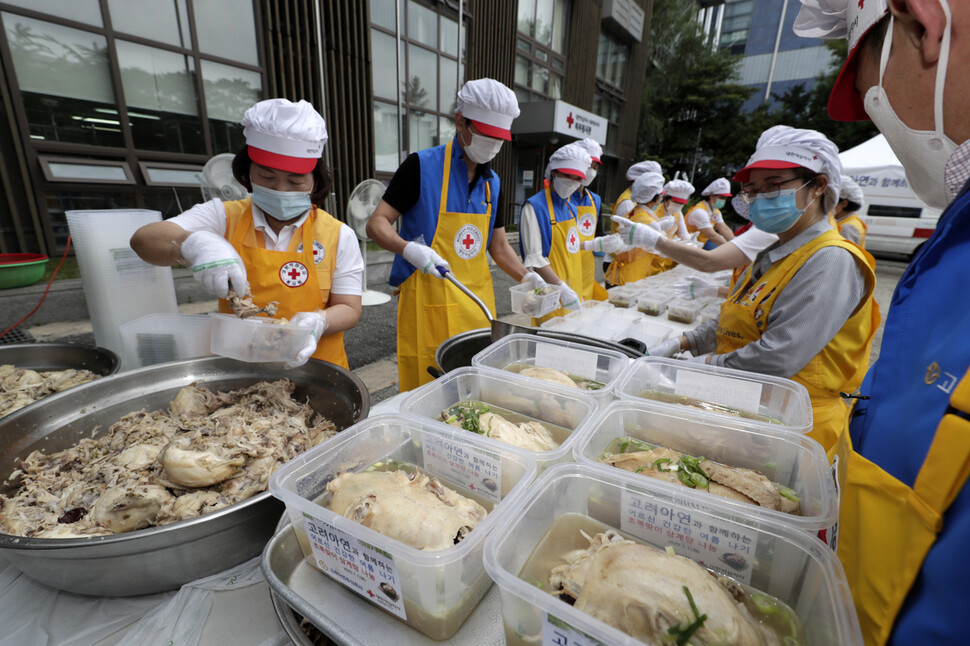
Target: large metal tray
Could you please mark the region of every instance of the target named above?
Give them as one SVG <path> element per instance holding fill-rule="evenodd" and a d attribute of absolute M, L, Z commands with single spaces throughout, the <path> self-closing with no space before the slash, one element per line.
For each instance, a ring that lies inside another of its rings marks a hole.
<path fill-rule="evenodd" d="M 294 531 L 284 515 L 281 527 L 262 552 L 261 567 L 270 589 L 277 615 L 292 641 L 299 646 L 310 646 L 311 642 L 301 630 L 293 612 L 299 613 L 339 646 L 369 646 L 392 643 L 398 646 L 469 645 L 484 646 L 505 644 L 498 587 L 493 585 L 465 623 L 453 637 L 444 641 L 435 641 L 404 624 L 320 572 L 306 562 Z"/>

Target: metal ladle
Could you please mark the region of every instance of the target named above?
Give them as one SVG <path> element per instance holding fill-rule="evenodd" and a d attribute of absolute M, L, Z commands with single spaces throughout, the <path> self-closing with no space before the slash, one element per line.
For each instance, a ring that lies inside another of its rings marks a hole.
<path fill-rule="evenodd" d="M 491 341 L 494 342 L 510 334 L 517 333 L 538 335 L 538 328 L 523 326 L 505 322 L 496 319 L 487 306 L 480 298 L 458 280 L 453 274 L 453 272 L 444 267 L 438 266 L 435 268 L 440 272 L 441 276 L 453 284 L 466 295 L 474 301 L 483 312 L 490 323 L 491 331 Z"/>

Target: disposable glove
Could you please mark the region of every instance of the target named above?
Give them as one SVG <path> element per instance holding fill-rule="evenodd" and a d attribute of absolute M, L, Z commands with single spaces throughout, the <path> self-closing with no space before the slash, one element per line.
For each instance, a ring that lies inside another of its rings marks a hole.
<path fill-rule="evenodd" d="M 180 252 L 186 263 L 192 270 L 194 278 L 210 292 L 222 299 L 227 298 L 230 284 L 239 296 L 249 295 L 250 289 L 242 259 L 230 243 L 222 237 L 214 233 L 206 231 L 198 231 L 189 235 L 180 245 Z"/>
<path fill-rule="evenodd" d="M 618 216 L 612 216 L 613 221 L 617 223 L 619 227 L 619 231 L 622 241 L 632 246 L 639 247 L 649 251 L 653 251 L 659 238 L 663 234 L 647 225 L 636 223 L 626 218 Z"/>
<path fill-rule="evenodd" d="M 443 267 L 450 270 L 450 264 L 437 253 L 429 247 L 423 244 L 416 242 L 411 242 L 406 245 L 402 253 L 402 257 L 424 274 L 430 274 L 440 279 L 443 277 L 436 267 Z"/>
<path fill-rule="evenodd" d="M 666 357 L 672 357 L 675 353 L 680 351 L 681 347 L 681 337 L 677 336 L 666 340 L 647 349 L 647 356 Z"/>
<path fill-rule="evenodd" d="M 548 285 L 541 276 L 536 271 L 528 271 L 523 277 L 519 284 L 528 285 L 530 289 L 543 289 Z"/>
<path fill-rule="evenodd" d="M 612 254 L 624 251 L 631 249 L 623 240 L 619 234 L 613 234 L 582 242 L 582 249 L 587 251 L 602 252 Z"/>
<path fill-rule="evenodd" d="M 708 364 L 708 360 L 711 355 L 712 354 L 708 353 L 704 354 L 698 356 L 689 358 L 687 361 L 693 363 Z"/>
<path fill-rule="evenodd" d="M 660 232 L 664 232 L 675 224 L 676 220 L 673 216 L 667 215 L 660 219 L 650 223 L 649 226 Z"/>
<path fill-rule="evenodd" d="M 686 283 L 679 283 L 672 285 L 671 290 L 679 297 L 691 300 L 718 295 L 719 286 L 716 282 L 710 281 L 698 276 L 689 276 Z"/>
<path fill-rule="evenodd" d="M 290 320 L 291 325 L 311 330 L 311 335 L 306 344 L 298 353 L 294 361 L 286 363 L 285 367 L 289 369 L 296 368 L 305 364 L 313 353 L 316 351 L 320 339 L 326 329 L 326 312 L 322 310 L 312 312 L 297 312 Z"/>
<path fill-rule="evenodd" d="M 575 311 L 580 309 L 581 305 L 579 298 L 576 292 L 570 288 L 567 284 L 563 283 L 561 285 L 560 298 L 560 305 L 564 308 L 570 311 Z"/>

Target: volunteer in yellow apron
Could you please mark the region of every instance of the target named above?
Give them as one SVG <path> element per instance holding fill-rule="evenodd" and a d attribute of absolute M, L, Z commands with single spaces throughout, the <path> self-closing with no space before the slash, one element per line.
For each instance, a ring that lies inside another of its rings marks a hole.
<path fill-rule="evenodd" d="M 575 142 L 586 150 L 591 158 L 592 162 L 578 192 L 571 199 L 576 199 L 578 227 L 583 251 L 587 251 L 586 244 L 594 239 L 599 228 L 598 224 L 602 203 L 601 197 L 587 188 L 595 179 L 601 166 L 602 148 L 599 143 L 589 137 Z M 608 299 L 608 293 L 596 280 L 595 258 L 593 253 L 582 253 L 584 292 L 580 294 L 582 300 L 593 300 L 604 301 Z"/>
<path fill-rule="evenodd" d="M 840 191 L 840 198 L 833 213 L 833 219 L 837 224 L 837 228 L 844 238 L 864 248 L 867 227 L 857 214 L 864 205 L 864 194 L 860 186 L 849 175 L 843 175 Z"/>
<path fill-rule="evenodd" d="M 605 280 L 610 285 L 623 285 L 660 272 L 663 258 L 639 248 L 635 248 L 628 250 L 614 253 L 612 262 L 605 274 Z M 650 225 L 659 230 L 661 225 L 653 210 L 660 202 L 664 179 L 659 173 L 647 172 L 637 178 L 632 187 L 631 196 L 636 205 L 627 215 L 628 219 L 634 222 Z"/>
<path fill-rule="evenodd" d="M 686 226 L 689 234 L 698 233 L 697 241 L 703 243 L 704 250 L 711 250 L 733 239 L 733 233 L 724 222 L 720 209 L 725 205 L 726 201 L 732 197 L 730 183 L 728 179 L 721 177 L 710 183 L 701 193 L 702 199 L 688 210 L 686 217 Z"/>
<path fill-rule="evenodd" d="M 310 330 L 310 339 L 295 357 L 280 357 L 290 367 L 300 366 L 312 357 L 348 367 L 342 332 L 355 326 L 360 318 L 363 262 L 353 231 L 316 206 L 329 196 L 331 179 L 321 155 L 327 137 L 324 119 L 305 101 L 294 103 L 284 99 L 271 99 L 257 103 L 245 113 L 242 122 L 247 145 L 233 160 L 234 176 L 253 197 L 224 203 L 216 199 L 199 205 L 171 219 L 141 228 L 132 239 L 132 248 L 149 263 L 165 265 L 184 263 L 192 267 L 194 277 L 220 298 L 220 311 L 231 312 L 227 298 L 230 287 L 240 296 L 251 295 L 255 305 L 264 306 L 275 300 L 279 305 L 276 316 L 289 319 L 290 323 Z"/>

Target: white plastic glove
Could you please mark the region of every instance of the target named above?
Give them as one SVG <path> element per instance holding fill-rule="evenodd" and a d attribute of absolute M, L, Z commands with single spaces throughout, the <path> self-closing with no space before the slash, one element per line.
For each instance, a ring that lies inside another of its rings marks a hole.
<path fill-rule="evenodd" d="M 535 271 L 528 271 L 523 277 L 519 284 L 528 285 L 530 289 L 543 289 L 548 285 L 543 278 Z"/>
<path fill-rule="evenodd" d="M 426 245 L 416 242 L 409 242 L 403 250 L 402 255 L 405 259 L 423 273 L 432 275 L 440 279 L 443 277 L 436 267 L 443 267 L 450 270 L 450 264 L 437 253 Z"/>
<path fill-rule="evenodd" d="M 677 336 L 663 341 L 660 343 L 648 348 L 646 356 L 671 357 L 681 350 L 681 337 Z"/>
<path fill-rule="evenodd" d="M 636 223 L 626 218 L 618 216 L 612 216 L 613 221 L 619 225 L 619 234 L 622 240 L 627 244 L 645 249 L 649 251 L 653 251 L 659 238 L 662 234 L 648 225 Z"/>
<path fill-rule="evenodd" d="M 619 234 L 613 234 L 582 242 L 582 249 L 587 251 L 602 252 L 612 254 L 624 251 L 631 249 L 623 240 Z"/>
<path fill-rule="evenodd" d="M 698 363 L 708 365 L 708 360 L 711 355 L 710 353 L 706 353 L 698 356 L 693 356 L 686 361 L 693 363 Z"/>
<path fill-rule="evenodd" d="M 290 320 L 291 325 L 303 328 L 308 328 L 311 332 L 311 336 L 304 347 L 299 351 L 294 361 L 286 363 L 285 367 L 289 369 L 296 368 L 305 364 L 313 353 L 316 351 L 320 339 L 326 329 L 326 315 L 325 311 L 317 311 L 313 312 L 297 312 Z"/>
<path fill-rule="evenodd" d="M 180 245 L 180 252 L 193 273 L 193 277 L 210 292 L 222 299 L 227 298 L 230 280 L 235 291 L 240 296 L 248 296 L 250 289 L 243 261 L 237 252 L 227 240 L 217 234 L 206 231 L 198 231 L 189 235 Z"/>
<path fill-rule="evenodd" d="M 690 300 L 718 295 L 719 284 L 697 276 L 689 276 L 686 283 L 680 283 L 672 285 L 671 290 L 678 296 Z"/>
<path fill-rule="evenodd" d="M 570 311 L 576 311 L 580 309 L 581 305 L 580 300 L 576 292 L 563 282 L 561 285 L 560 298 L 560 305 L 564 308 Z"/>
<path fill-rule="evenodd" d="M 649 226 L 660 232 L 664 232 L 675 224 L 676 220 L 673 216 L 667 215 L 660 219 L 650 223 Z"/>

